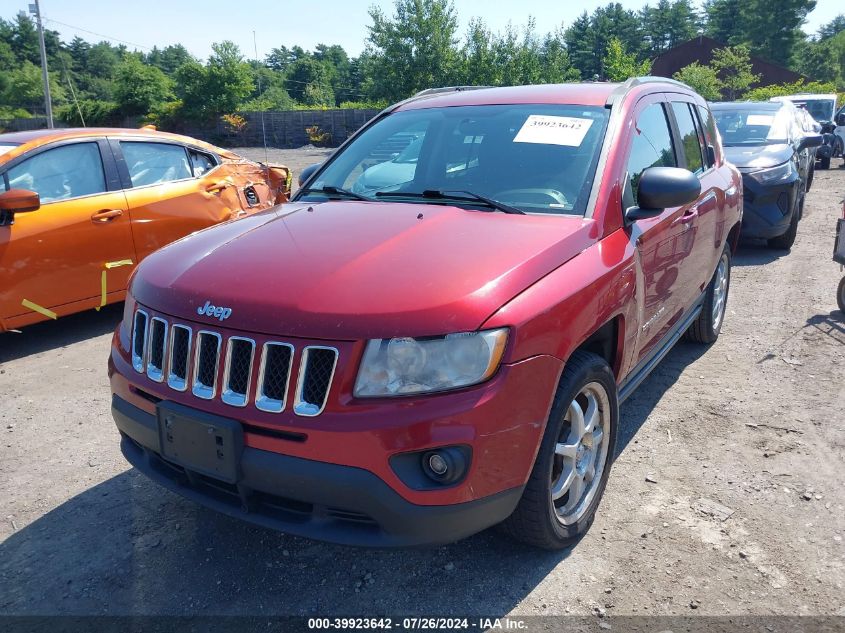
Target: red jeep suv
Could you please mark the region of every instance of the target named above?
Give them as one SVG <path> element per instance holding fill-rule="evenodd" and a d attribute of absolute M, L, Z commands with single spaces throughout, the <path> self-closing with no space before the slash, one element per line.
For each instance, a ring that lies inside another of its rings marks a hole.
<path fill-rule="evenodd" d="M 213 509 L 288 533 L 354 545 L 406 546 L 454 541 L 501 522 L 511 535 L 537 546 L 559 549 L 588 530 L 606 485 L 619 429 L 619 402 L 629 395 L 682 335 L 701 344 L 714 342 L 723 323 L 734 249 L 741 224 L 742 184 L 737 170 L 726 161 L 706 102 L 688 87 L 670 80 L 643 77 L 620 84 L 551 85 L 480 89 L 454 88 L 425 91 L 380 113 L 320 166 L 309 169 L 293 202 L 194 234 L 152 254 L 137 268 L 110 357 L 113 414 L 127 461 L 160 484 Z"/>

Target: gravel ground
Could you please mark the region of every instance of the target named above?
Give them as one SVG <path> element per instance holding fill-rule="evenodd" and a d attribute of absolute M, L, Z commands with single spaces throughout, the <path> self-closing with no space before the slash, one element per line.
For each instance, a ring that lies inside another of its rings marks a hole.
<path fill-rule="evenodd" d="M 726 323 L 720 340 L 708 349 L 681 343 L 623 407 L 620 451 L 595 526 L 575 548 L 559 553 L 535 551 L 513 543 L 491 530 L 447 547 L 406 551 L 371 551 L 328 545 L 256 528 L 202 508 L 156 486 L 124 463 L 110 415 L 106 363 L 112 329 L 121 316 L 121 306 L 73 316 L 0 337 L 0 614 L 408 614 L 431 615 L 468 614 L 692 615 L 741 614 L 845 615 L 845 493 L 842 474 L 845 449 L 845 316 L 836 310 L 835 289 L 842 274 L 831 258 L 835 222 L 845 191 L 845 170 L 818 171 L 795 246 L 789 255 L 748 244 L 737 255 Z M 270 157 L 297 169 L 320 159 L 324 150 L 273 151 Z M 263 149 L 244 152 L 263 159 Z"/>

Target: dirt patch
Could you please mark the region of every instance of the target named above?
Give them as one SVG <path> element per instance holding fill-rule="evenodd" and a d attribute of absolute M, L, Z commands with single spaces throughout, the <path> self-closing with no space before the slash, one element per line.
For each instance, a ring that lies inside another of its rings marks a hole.
<path fill-rule="evenodd" d="M 845 170 L 818 171 L 794 249 L 788 254 L 746 244 L 736 258 L 725 326 L 720 340 L 710 348 L 679 344 L 622 409 L 620 449 L 597 520 L 588 535 L 571 551 L 552 553 L 529 550 L 489 531 L 448 547 L 408 551 L 371 551 L 332 546 L 252 527 L 209 511 L 163 490 L 129 468 L 119 452 L 117 434 L 110 416 L 106 363 L 112 330 L 122 314 L 119 305 L 0 336 L 0 614 L 357 614 L 402 613 L 427 615 L 474 614 L 834 614 L 845 615 L 845 493 L 841 468 L 845 457 L 845 316 L 836 310 L 835 291 L 842 274 L 831 258 L 835 224 L 845 192 Z M 325 158 L 326 150 L 271 150 L 270 160 L 286 163 L 296 170 Z M 242 152 L 263 160 L 263 149 Z"/>

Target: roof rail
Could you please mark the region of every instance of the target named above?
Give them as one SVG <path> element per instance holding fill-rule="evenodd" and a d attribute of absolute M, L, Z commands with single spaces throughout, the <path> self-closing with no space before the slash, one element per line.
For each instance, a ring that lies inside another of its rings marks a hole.
<path fill-rule="evenodd" d="M 656 76 L 644 76 L 640 77 L 631 77 L 611 93 L 606 102 L 606 106 L 610 106 L 632 89 L 638 86 L 651 83 L 666 83 L 688 89 L 693 90 L 690 86 L 674 79 Z"/>
<path fill-rule="evenodd" d="M 448 87 L 438 87 L 426 89 L 418 92 L 412 96 L 406 99 L 391 105 L 384 109 L 381 114 L 392 112 L 401 106 L 422 99 L 429 98 L 443 94 L 454 92 L 461 92 L 491 88 L 494 86 L 452 86 Z"/>
<path fill-rule="evenodd" d="M 460 92 L 490 88 L 493 86 L 451 86 L 447 87 L 438 87 L 426 89 L 418 92 L 410 98 L 411 100 L 423 97 L 437 95 L 452 92 Z"/>

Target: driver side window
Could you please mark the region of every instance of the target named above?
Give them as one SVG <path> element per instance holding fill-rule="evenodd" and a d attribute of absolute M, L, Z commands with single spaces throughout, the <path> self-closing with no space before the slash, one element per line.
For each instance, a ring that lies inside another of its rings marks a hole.
<path fill-rule="evenodd" d="M 666 113 L 662 104 L 653 104 L 646 107 L 638 116 L 633 132 L 633 138 L 630 152 L 627 163 L 628 182 L 625 183 L 625 190 L 623 196 L 623 205 L 627 208 L 633 206 L 637 203 L 638 184 L 642 174 L 647 168 L 660 166 L 671 167 L 676 167 L 677 163 L 672 138 Z"/>
<path fill-rule="evenodd" d="M 8 187 L 28 190 L 38 193 L 42 203 L 46 203 L 107 192 L 102 160 L 97 142 L 84 142 L 64 145 L 38 153 L 7 170 Z"/>

